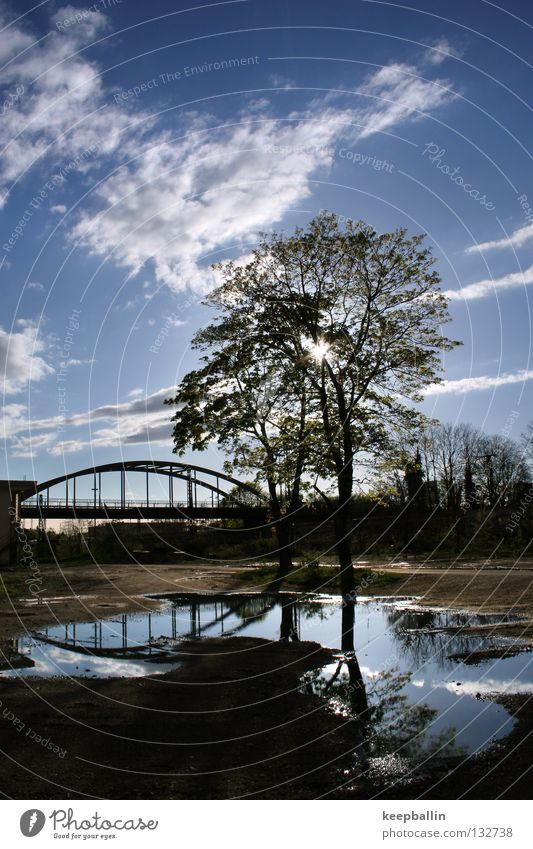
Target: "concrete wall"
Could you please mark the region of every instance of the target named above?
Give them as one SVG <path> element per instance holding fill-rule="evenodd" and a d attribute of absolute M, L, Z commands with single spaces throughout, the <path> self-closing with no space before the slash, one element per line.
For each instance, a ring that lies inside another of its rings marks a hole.
<path fill-rule="evenodd" d="M 9 512 L 11 507 L 16 509 L 17 503 L 17 494 L 23 491 L 31 488 L 35 488 L 35 482 L 23 480 L 0 480 L 0 563 L 10 563 L 15 566 L 16 558 L 16 536 L 14 532 L 14 517 Z"/>

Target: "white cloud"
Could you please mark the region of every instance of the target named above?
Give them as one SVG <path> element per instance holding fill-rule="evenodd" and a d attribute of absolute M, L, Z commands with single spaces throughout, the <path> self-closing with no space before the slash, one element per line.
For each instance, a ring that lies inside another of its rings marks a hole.
<path fill-rule="evenodd" d="M 252 107 L 242 113 L 238 125 L 217 128 L 215 118 L 188 116 L 187 135 L 172 138 L 169 132 L 155 134 L 138 144 L 137 157 L 108 178 L 96 191 L 97 212 L 84 211 L 71 235 L 98 256 L 109 256 L 132 274 L 138 273 L 148 261 L 153 263 L 157 280 L 178 291 L 190 286 L 201 291 L 215 280 L 203 267 L 220 257 L 219 249 L 231 247 L 244 253 L 258 232 L 280 222 L 289 210 L 299 206 L 311 193 L 311 178 L 318 173 L 327 173 L 333 164 L 336 144 L 344 138 L 351 143 L 411 119 L 419 118 L 449 101 L 451 95 L 444 85 L 422 80 L 411 66 L 395 64 L 386 67 L 368 77 L 359 93 L 359 105 L 349 107 L 335 95 L 315 100 L 307 111 L 279 119 L 263 114 L 258 117 Z"/>
<path fill-rule="evenodd" d="M 39 282 L 34 281 L 30 281 L 27 286 L 28 289 L 31 289 L 42 292 L 42 290 L 43 292 L 45 287 Z"/>
<path fill-rule="evenodd" d="M 9 332 L 0 327 L 0 376 L 3 392 L 10 394 L 16 393 L 25 388 L 30 380 L 35 383 L 54 371 L 41 355 L 45 347 L 44 342 L 38 337 L 36 327 L 32 322 L 20 319 L 17 323 L 23 330 Z"/>
<path fill-rule="evenodd" d="M 217 121 L 211 116 L 187 115 L 174 132 L 157 130 L 133 104 L 117 105 L 104 87 L 97 63 L 79 51 L 107 27 L 105 14 L 86 15 L 81 22 L 60 31 L 57 26 L 76 13 L 69 4 L 53 14 L 50 33 L 35 44 L 18 23 L 0 32 L 0 49 L 10 61 L 0 74 L 0 83 L 7 87 L 24 86 L 24 93 L 4 116 L 0 131 L 0 149 L 4 147 L 0 175 L 0 191 L 22 175 L 51 145 L 55 169 L 83 150 L 98 149 L 79 169 L 106 163 L 110 171 L 122 161 L 126 163 L 96 190 L 97 209 L 83 211 L 71 234 L 96 255 L 111 256 L 133 276 L 148 262 L 153 262 L 157 279 L 177 291 L 188 285 L 201 290 L 214 279 L 201 268 L 221 256 L 216 252 L 229 247 L 245 252 L 259 229 L 268 229 L 311 194 L 310 179 L 321 170 L 325 174 L 333 163 L 334 145 L 344 137 L 354 141 L 428 114 L 452 98 L 445 80 L 424 80 L 412 65 L 393 63 L 368 76 L 348 101 L 334 94 L 314 100 L 305 111 L 280 118 L 269 116 L 269 104 L 263 98 L 259 106 L 251 100 L 235 126 L 216 129 Z M 52 209 L 60 213 L 64 205 L 58 202 Z M 17 56 L 21 47 L 29 49 Z"/>
<path fill-rule="evenodd" d="M 84 450 L 90 443 L 79 440 L 64 440 L 66 441 L 59 442 L 51 448 L 49 453 L 53 456 L 60 456 L 64 454 L 75 453 Z"/>
<path fill-rule="evenodd" d="M 51 206 L 50 211 L 53 213 L 63 214 L 66 212 L 67 208 L 64 204 L 58 204 Z"/>
<path fill-rule="evenodd" d="M 107 27 L 104 14 L 96 12 L 64 32 L 58 31 L 54 22 L 70 17 L 74 10 L 70 5 L 56 11 L 49 34 L 39 40 L 32 37 L 18 24 L 9 25 L 4 12 L 0 8 L 0 55 L 7 61 L 0 73 L 0 84 L 6 93 L 11 93 L 12 105 L 4 111 L 0 125 L 0 207 L 6 200 L 10 186 L 41 158 L 49 154 L 53 166 L 43 179 L 47 180 L 74 157 L 93 147 L 98 150 L 99 156 L 117 152 L 121 138 L 121 131 L 132 122 L 127 113 L 117 107 L 105 92 L 96 63 L 90 61 L 79 51 Z M 78 168 L 82 170 L 90 167 L 92 161 L 88 157 Z M 53 210 L 60 211 L 61 204 Z"/>
<path fill-rule="evenodd" d="M 27 409 L 26 405 L 18 403 L 11 403 L 2 405 L 2 436 L 8 437 L 21 431 L 24 427 L 27 420 Z"/>
<path fill-rule="evenodd" d="M 443 292 L 444 296 L 452 300 L 472 300 L 481 298 L 499 291 L 531 284 L 533 281 L 533 264 L 530 267 L 522 271 L 514 272 L 499 278 L 483 280 L 475 283 L 470 284 L 458 290 L 448 290 Z"/>
<path fill-rule="evenodd" d="M 81 9 L 69 4 L 58 9 L 51 17 L 51 21 L 55 29 L 61 33 L 68 33 L 72 27 L 82 32 L 84 41 L 89 41 L 93 39 L 102 31 L 106 30 L 109 25 L 108 21 L 104 14 L 96 8 L 97 3 L 87 9 Z"/>
<path fill-rule="evenodd" d="M 533 370 L 520 370 L 519 372 L 491 377 L 487 376 L 471 377 L 454 380 L 444 380 L 440 383 L 432 384 L 424 390 L 424 394 L 430 396 L 445 394 L 465 394 L 474 391 L 480 391 L 491 389 L 510 384 L 521 383 L 528 380 L 533 379 Z"/>
<path fill-rule="evenodd" d="M 461 52 L 456 45 L 452 45 L 446 38 L 441 38 L 432 44 L 429 49 L 425 52 L 424 57 L 426 62 L 432 65 L 439 65 L 450 58 L 456 58 L 460 56 Z"/>
<path fill-rule="evenodd" d="M 103 405 L 86 412 L 69 417 L 66 421 L 66 425 L 79 426 L 89 424 L 97 419 L 116 421 L 132 419 L 139 417 L 145 417 L 159 413 L 168 419 L 171 415 L 170 408 L 164 406 L 164 400 L 175 394 L 175 386 L 163 388 L 145 397 L 137 398 L 116 405 Z"/>
<path fill-rule="evenodd" d="M 50 449 L 50 453 L 55 456 L 68 453 L 74 453 L 88 449 L 95 450 L 101 448 L 115 447 L 119 448 L 129 444 L 155 444 L 162 443 L 169 445 L 171 440 L 172 426 L 169 420 L 171 413 L 167 412 L 145 416 L 137 416 L 130 419 L 117 419 L 114 426 L 92 430 L 89 438 L 65 440 L 57 443 Z"/>
<path fill-rule="evenodd" d="M 492 250 L 509 248 L 520 247 L 528 241 L 533 239 L 533 223 L 524 226 L 514 231 L 507 237 L 469 246 L 466 250 L 466 254 Z"/>
<path fill-rule="evenodd" d="M 9 453 L 11 457 L 30 458 L 36 456 L 42 448 L 48 447 L 54 441 L 54 434 L 44 434 L 25 436 L 16 436 L 12 438 Z"/>
<path fill-rule="evenodd" d="M 274 73 L 268 77 L 269 82 L 273 87 L 281 89 L 290 89 L 297 86 L 296 85 L 295 81 L 285 76 L 280 74 Z"/>
<path fill-rule="evenodd" d="M 529 682 L 524 682 L 516 680 L 502 680 L 498 679 L 484 678 L 483 680 L 473 681 L 466 681 L 461 684 L 454 682 L 433 682 L 431 687 L 444 689 L 455 694 L 467 694 L 474 697 L 478 694 L 528 694 L 533 693 L 533 684 Z"/>
<path fill-rule="evenodd" d="M 324 131 L 330 140 L 335 132 L 318 122 L 285 123 L 274 121 L 241 123 L 238 127 L 207 134 L 194 134 L 180 142 L 173 142 L 167 134 L 154 146 L 145 149 L 144 154 L 136 163 L 119 171 L 97 190 L 102 215 L 83 214 L 73 234 L 82 244 L 101 256 L 112 254 L 116 262 L 134 272 L 140 270 L 147 261 L 153 260 L 157 280 L 177 291 L 189 286 L 202 290 L 211 279 L 200 268 L 203 258 L 224 245 L 242 244 L 259 230 L 281 220 L 288 210 L 310 194 L 308 180 L 318 167 L 331 165 L 331 153 L 325 150 Z M 283 156 L 275 153 L 276 147 L 285 150 Z M 218 258 L 210 255 L 208 262 Z"/>

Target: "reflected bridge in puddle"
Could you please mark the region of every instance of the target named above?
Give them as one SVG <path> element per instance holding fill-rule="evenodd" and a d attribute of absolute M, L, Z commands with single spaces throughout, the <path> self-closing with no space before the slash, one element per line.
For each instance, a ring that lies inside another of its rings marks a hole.
<path fill-rule="evenodd" d="M 176 668 L 183 660 L 182 647 L 185 640 L 243 635 L 271 639 L 312 640 L 340 652 L 333 663 L 306 676 L 301 687 L 325 699 L 328 708 L 347 717 L 357 717 L 361 724 L 360 739 L 375 762 L 390 759 L 391 751 L 412 760 L 415 749 L 421 752 L 464 750 L 474 752 L 509 733 L 513 723 L 505 708 L 494 701 L 480 698 L 487 693 L 533 692 L 533 656 L 525 653 L 475 664 L 460 663 L 451 656 L 479 651 L 502 643 L 503 639 L 489 631 L 501 618 L 469 614 L 461 611 L 423 609 L 411 598 L 361 598 L 350 612 L 338 596 L 320 594 L 304 596 L 281 594 L 229 594 L 218 596 L 180 594 L 162 598 L 159 612 L 136 613 L 101 620 L 56 626 L 18 638 L 4 645 L 1 676 L 50 676 L 127 677 L 160 674 Z"/>

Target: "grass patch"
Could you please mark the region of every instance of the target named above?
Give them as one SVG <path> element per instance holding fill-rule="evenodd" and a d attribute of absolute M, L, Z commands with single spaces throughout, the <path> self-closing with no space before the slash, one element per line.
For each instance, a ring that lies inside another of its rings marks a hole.
<path fill-rule="evenodd" d="M 20 571 L 13 571 L 6 569 L 0 571 L 0 601 L 9 598 L 18 598 L 27 594 L 28 590 L 25 580 L 27 574 Z"/>

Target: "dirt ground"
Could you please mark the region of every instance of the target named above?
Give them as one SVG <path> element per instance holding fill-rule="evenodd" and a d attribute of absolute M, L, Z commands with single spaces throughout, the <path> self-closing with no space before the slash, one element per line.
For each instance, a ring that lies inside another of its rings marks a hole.
<path fill-rule="evenodd" d="M 331 653 L 314 643 L 277 643 L 244 637 L 209 640 L 183 645 L 183 665 L 165 675 L 136 679 L 46 679 L 3 679 L 1 685 L 2 794 L 8 798 L 214 799 L 257 798 L 305 799 L 336 798 L 448 799 L 453 798 L 531 798 L 532 698 L 516 697 L 506 699 L 507 708 L 519 717 L 512 735 L 480 756 L 434 771 L 407 785 L 398 784 L 380 789 L 355 776 L 355 755 L 359 739 L 354 721 L 331 714 L 321 699 L 299 692 L 298 679 L 308 669 L 328 662 Z"/>
<path fill-rule="evenodd" d="M 0 730 L 9 778 L 1 783 L 14 798 L 233 798 L 242 796 L 313 797 L 335 781 L 338 722 L 319 706 L 309 713 L 308 701 L 297 692 L 298 676 L 311 666 L 327 662 L 329 654 L 314 643 L 280 644 L 242 637 L 184 645 L 184 665 L 170 673 L 152 678 L 91 680 L 88 686 L 72 680 L 2 680 L 2 703 L 26 724 L 19 733 L 13 721 L 1 723 Z M 61 748 L 59 753 L 49 751 L 26 736 L 26 728 L 37 729 Z"/>
<path fill-rule="evenodd" d="M 512 735 L 483 753 L 409 785 L 379 790 L 353 778 L 354 750 L 357 740 L 353 720 L 333 715 L 317 697 L 299 692 L 299 679 L 305 670 L 326 663 L 331 653 L 314 643 L 277 643 L 244 637 L 220 640 L 205 640 L 182 646 L 182 665 L 166 675 L 132 679 L 0 679 L 0 746 L 3 752 L 0 787 L 9 798 L 319 798 L 367 798 L 375 795 L 392 798 L 529 798 L 533 757 L 533 714 L 530 696 L 505 697 L 505 705 L 517 718 Z M 258 571 L 248 567 L 196 565 L 176 566 L 75 566 L 42 570 L 43 601 L 4 599 L 0 606 L 0 637 L 4 639 L 46 624 L 110 616 L 118 612 L 152 609 L 160 603 L 143 594 L 188 591 L 264 590 Z M 520 614 L 525 620 L 501 632 L 533 636 L 533 561 L 452 564 L 441 561 L 368 566 L 401 576 L 386 594 L 418 596 L 426 604 L 458 607 L 484 612 Z M 363 595 L 372 594 L 372 584 L 365 586 Z"/>
<path fill-rule="evenodd" d="M 264 591 L 267 586 L 260 570 L 249 566 L 198 564 L 179 565 L 67 565 L 42 567 L 41 593 L 37 596 L 28 595 L 18 601 L 13 597 L 4 598 L 0 603 L 0 639 L 44 625 L 113 615 L 118 612 L 152 609 L 158 605 L 158 601 L 146 599 L 145 595 L 178 592 Z M 384 590 L 383 586 L 365 582 L 360 586 L 360 595 L 389 594 L 399 596 L 418 596 L 423 604 L 461 608 L 483 613 L 515 614 L 523 619 L 518 625 L 502 625 L 502 633 L 533 635 L 533 558 L 517 562 L 510 560 L 470 561 L 459 564 L 449 561 L 387 563 L 366 561 L 360 567 L 399 577 Z M 323 591 L 331 591 L 330 587 L 323 585 Z M 296 589 L 298 584 L 291 583 L 291 588 Z M 3 576 L 10 573 L 0 571 Z"/>

